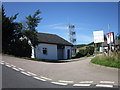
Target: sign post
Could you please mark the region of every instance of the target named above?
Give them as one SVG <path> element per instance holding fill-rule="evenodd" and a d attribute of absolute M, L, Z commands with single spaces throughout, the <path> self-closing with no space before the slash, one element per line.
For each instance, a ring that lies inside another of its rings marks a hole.
<path fill-rule="evenodd" d="M 94 38 L 95 48 L 95 54 L 96 52 L 96 43 L 101 43 L 102 42 L 103 44 L 104 40 L 104 32 L 102 31 L 93 31 Z M 103 47 L 102 46 L 102 48 L 103 48 Z"/>

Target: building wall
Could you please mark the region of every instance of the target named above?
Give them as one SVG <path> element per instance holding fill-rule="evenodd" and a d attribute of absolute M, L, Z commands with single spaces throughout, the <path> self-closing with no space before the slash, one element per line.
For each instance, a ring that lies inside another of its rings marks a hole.
<path fill-rule="evenodd" d="M 46 44 L 42 43 L 38 45 L 35 49 L 35 55 L 36 53 L 35 57 L 37 58 L 44 59 L 51 59 L 56 60 L 57 58 L 57 45 L 50 44 Z M 43 48 L 47 48 L 47 54 L 43 54 Z"/>
<path fill-rule="evenodd" d="M 68 58 L 67 54 L 68 55 L 67 51 L 69 48 L 70 52 L 70 58 L 72 58 L 72 47 L 70 46 L 65 46 L 64 53 L 64 59 L 68 59 Z"/>
<path fill-rule="evenodd" d="M 57 45 L 52 44 L 48 44 L 40 43 L 39 45 L 34 48 L 32 48 L 32 58 L 37 58 L 44 59 L 57 60 L 58 59 L 58 55 L 56 54 L 58 54 L 57 49 Z M 64 56 L 63 54 L 64 58 L 64 59 L 68 59 L 68 52 L 67 51 L 69 48 L 70 52 L 70 58 L 72 58 L 72 47 L 70 46 L 65 46 L 64 51 L 63 49 L 64 53 L 63 52 Z M 43 48 L 47 48 L 47 54 L 43 54 Z M 34 55 L 35 52 L 35 57 Z M 35 50 L 34 51 L 34 49 L 35 49 Z"/>

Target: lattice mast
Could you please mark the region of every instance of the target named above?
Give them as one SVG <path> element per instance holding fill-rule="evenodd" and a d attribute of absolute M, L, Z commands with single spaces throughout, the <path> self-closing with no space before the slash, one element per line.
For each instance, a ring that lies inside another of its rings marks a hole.
<path fill-rule="evenodd" d="M 69 32 L 68 33 L 68 38 L 70 42 L 74 45 L 76 42 L 76 37 L 75 26 L 73 25 L 68 25 Z"/>

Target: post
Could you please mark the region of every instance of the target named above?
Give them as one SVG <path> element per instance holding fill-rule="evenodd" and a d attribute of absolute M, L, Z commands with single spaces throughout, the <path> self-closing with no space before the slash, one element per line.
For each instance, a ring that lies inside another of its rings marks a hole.
<path fill-rule="evenodd" d="M 102 55 L 104 51 L 103 46 L 103 41 L 102 44 Z"/>
<path fill-rule="evenodd" d="M 110 55 L 111 51 L 111 40 L 110 29 L 110 24 L 108 24 L 108 29 L 109 33 L 110 37 L 109 35 L 110 39 L 109 48 L 108 52 L 109 54 L 107 55 Z"/>
<path fill-rule="evenodd" d="M 96 57 L 96 43 L 94 43 L 94 51 Z"/>

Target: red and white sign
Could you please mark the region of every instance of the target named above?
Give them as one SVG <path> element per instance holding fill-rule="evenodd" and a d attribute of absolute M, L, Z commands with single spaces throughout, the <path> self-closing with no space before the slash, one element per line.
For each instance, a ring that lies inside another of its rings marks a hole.
<path fill-rule="evenodd" d="M 114 43 L 114 32 L 109 32 L 111 33 L 106 34 L 107 40 L 107 44 Z"/>

